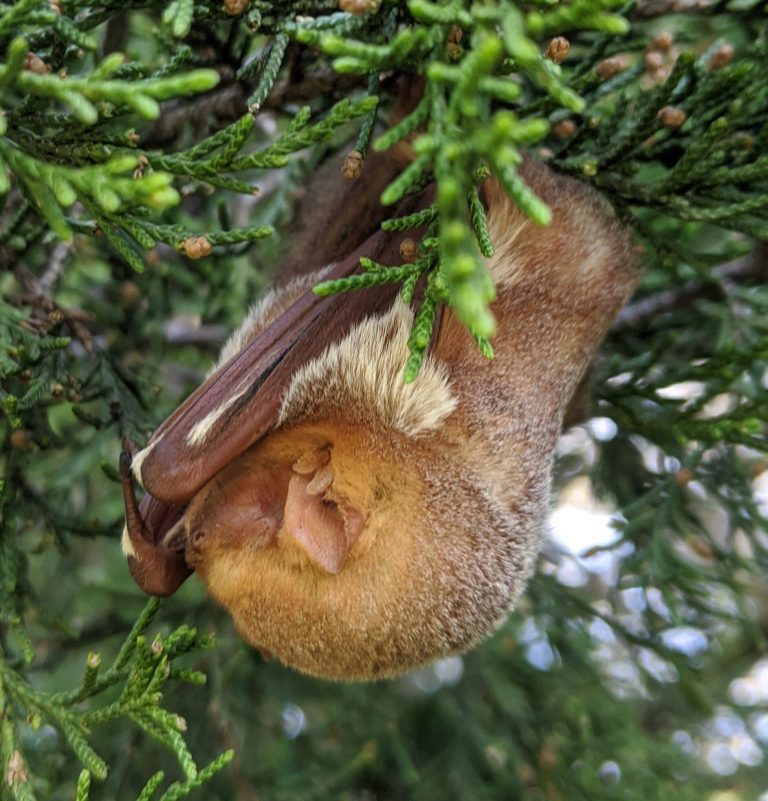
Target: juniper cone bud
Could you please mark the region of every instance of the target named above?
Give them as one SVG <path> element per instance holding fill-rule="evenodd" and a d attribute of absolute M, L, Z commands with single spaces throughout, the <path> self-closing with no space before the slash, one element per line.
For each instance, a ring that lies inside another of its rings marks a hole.
<path fill-rule="evenodd" d="M 183 251 L 188 258 L 195 260 L 202 258 L 210 254 L 212 250 L 212 246 L 209 240 L 204 236 L 195 236 L 187 238 L 183 242 Z"/>
<path fill-rule="evenodd" d="M 36 55 L 33 53 L 26 53 L 24 64 L 24 68 L 28 71 L 38 75 L 44 75 L 51 72 L 51 67 Z"/>
<path fill-rule="evenodd" d="M 399 251 L 401 256 L 405 261 L 410 262 L 414 261 L 417 257 L 419 253 L 419 247 L 415 240 L 409 237 L 400 242 Z"/>
<path fill-rule="evenodd" d="M 5 778 L 5 783 L 12 788 L 14 785 L 25 784 L 29 781 L 29 774 L 22 754 L 17 749 L 11 755 L 8 761 Z"/>
<path fill-rule="evenodd" d="M 17 450 L 25 451 L 29 449 L 31 444 L 31 440 L 29 432 L 23 429 L 19 429 L 12 432 L 10 436 L 10 443 L 12 447 Z"/>
<path fill-rule="evenodd" d="M 656 70 L 651 73 L 651 77 L 656 84 L 662 84 L 666 82 L 671 74 L 671 67 L 663 67 Z"/>
<path fill-rule="evenodd" d="M 674 43 L 674 37 L 670 32 L 664 31 L 656 35 L 652 40 L 649 49 L 666 52 L 671 48 Z"/>
<path fill-rule="evenodd" d="M 687 117 L 686 113 L 681 109 L 674 106 L 668 105 L 659 110 L 657 117 L 660 121 L 662 126 L 671 129 L 676 129 L 682 126 Z"/>
<path fill-rule="evenodd" d="M 120 285 L 119 294 L 121 305 L 126 306 L 132 306 L 137 303 L 141 296 L 140 290 L 136 283 L 132 281 L 125 281 Z"/>
<path fill-rule="evenodd" d="M 724 44 L 715 51 L 709 62 L 709 68 L 712 70 L 718 70 L 724 67 L 732 61 L 735 55 L 735 48 L 730 44 Z"/>
<path fill-rule="evenodd" d="M 595 67 L 595 71 L 598 77 L 605 80 L 615 76 L 624 69 L 624 64 L 619 58 L 611 57 L 603 60 Z"/>
<path fill-rule="evenodd" d="M 663 56 L 660 52 L 653 50 L 655 51 L 650 51 L 645 54 L 644 59 L 645 67 L 648 72 L 652 73 L 658 70 L 662 67 L 664 62 Z"/>
<path fill-rule="evenodd" d="M 689 544 L 696 554 L 705 559 L 711 559 L 714 554 L 711 546 L 699 537 L 695 537 L 689 540 Z"/>
<path fill-rule="evenodd" d="M 570 43 L 565 37 L 559 36 L 553 38 L 550 42 L 544 56 L 555 63 L 560 64 L 568 55 L 570 48 Z"/>
<path fill-rule="evenodd" d="M 458 60 L 461 56 L 463 52 L 460 42 L 463 36 L 463 31 L 458 25 L 454 24 L 450 30 L 447 41 L 447 50 L 450 57 L 454 60 Z"/>
<path fill-rule="evenodd" d="M 357 15 L 362 15 L 374 12 L 378 8 L 379 0 L 340 0 L 339 5 L 339 9 L 342 11 Z"/>
<path fill-rule="evenodd" d="M 561 139 L 565 139 L 573 135 L 576 130 L 576 125 L 573 120 L 568 119 L 558 122 L 553 129 L 556 136 Z"/>
<path fill-rule="evenodd" d="M 136 179 L 143 177 L 147 168 L 149 165 L 149 161 L 144 155 L 140 155 L 138 159 L 136 168 L 134 169 L 133 176 Z"/>
<path fill-rule="evenodd" d="M 344 178 L 351 180 L 359 178 L 362 173 L 364 160 L 363 155 L 360 151 L 355 149 L 349 152 L 346 157 L 343 165 L 341 169 L 341 173 Z"/>

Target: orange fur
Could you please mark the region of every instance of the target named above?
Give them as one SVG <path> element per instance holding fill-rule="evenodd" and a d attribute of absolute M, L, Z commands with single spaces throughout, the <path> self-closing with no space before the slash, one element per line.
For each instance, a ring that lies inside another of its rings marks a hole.
<path fill-rule="evenodd" d="M 279 427 L 218 474 L 191 503 L 185 515 L 189 557 L 213 597 L 231 612 L 239 632 L 249 642 L 302 671 L 335 679 L 370 679 L 388 675 L 464 649 L 494 630 L 518 599 L 536 560 L 548 505 L 551 459 L 566 407 L 610 323 L 631 292 L 636 280 L 626 234 L 603 203 L 585 187 L 528 161 L 523 168 L 528 183 L 553 207 L 553 225 L 538 229 L 491 182 L 487 187 L 489 225 L 498 249 L 489 266 L 498 282 L 499 296 L 493 307 L 499 323 L 495 361 L 484 361 L 466 330 L 446 311 L 438 340 L 418 382 L 406 392 L 391 384 L 393 368 L 399 380 L 403 367 L 392 355 L 409 315 L 370 321 L 377 329 L 359 328 L 296 375 L 283 404 Z M 333 481 L 324 502 L 362 515 L 364 526 L 337 574 L 319 569 L 291 536 L 279 511 L 282 488 L 292 466 L 306 454 L 329 447 Z M 259 535 L 234 520 L 249 492 L 259 506 Z M 226 536 L 192 537 L 212 525 L 226 531 Z M 358 379 L 347 381 L 356 359 L 367 360 Z M 226 503 L 214 501 L 229 484 L 239 489 Z M 278 502 L 273 505 L 260 489 L 267 481 Z M 268 534 L 263 533 L 262 519 L 270 521 Z"/>

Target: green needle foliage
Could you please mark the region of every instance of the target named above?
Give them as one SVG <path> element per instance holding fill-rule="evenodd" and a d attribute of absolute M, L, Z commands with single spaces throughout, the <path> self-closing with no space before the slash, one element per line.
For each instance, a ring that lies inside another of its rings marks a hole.
<path fill-rule="evenodd" d="M 33 782 L 20 747 L 21 726 L 12 711 L 17 708 L 26 710 L 27 720 L 24 726 L 38 729 L 46 723 L 54 725 L 64 736 L 75 755 L 84 767 L 78 780 L 76 798 L 88 801 L 91 776 L 103 781 L 109 773 L 108 766 L 88 741 L 93 729 L 116 719 L 128 719 L 177 757 L 185 781 L 173 783 L 160 798 L 167 801 L 184 797 L 222 769 L 235 756 L 230 750 L 199 771 L 182 736 L 187 727 L 186 720 L 161 707 L 163 687 L 171 679 L 198 684 L 205 682 L 205 675 L 197 671 L 174 668 L 173 659 L 195 649 L 211 647 L 210 639 L 198 636 L 194 629 L 182 625 L 166 637 L 158 635 L 149 643 L 145 633 L 158 609 L 158 602 L 154 600 L 147 604 L 109 668 L 101 672 L 101 656 L 96 652 L 87 655 L 81 686 L 67 692 L 49 693 L 37 690 L 22 680 L 10 664 L 0 660 L 1 701 L 5 712 L 2 727 L 2 763 L 13 768 L 6 775 L 6 788 L 14 798 L 34 798 Z M 164 778 L 162 772 L 154 775 L 143 789 L 140 798 L 153 799 Z M 102 699 L 109 689 L 119 685 L 123 685 L 114 699 L 98 704 L 90 699 Z M 77 708 L 90 701 L 86 710 Z M 31 652 L 25 655 L 29 661 L 34 657 Z"/>
<path fill-rule="evenodd" d="M 729 707 L 728 694 L 765 653 L 766 512 L 767 427 L 768 53 L 764 8 L 751 0 L 428 1 L 424 0 L 129 0 L 21 0 L 0 5 L 0 799 L 17 799 L 347 799 L 525 799 L 529 801 L 753 801 L 767 784 L 768 697 Z M 612 533 L 577 558 L 547 546 L 523 606 L 488 644 L 393 683 L 343 687 L 301 678 L 245 648 L 192 580 L 169 603 L 144 605 L 118 547 L 124 517 L 115 464 L 122 436 L 140 442 L 202 378 L 226 332 L 239 322 L 285 251 L 294 207 L 326 209 L 346 153 L 363 164 L 344 173 L 365 186 L 378 154 L 392 149 L 411 156 L 380 194 L 382 231 L 398 240 L 412 234 L 411 259 L 394 265 L 363 257 L 357 274 L 315 287 L 320 295 L 395 283 L 416 312 L 403 380 L 417 378 L 443 305 L 451 307 L 478 343 L 478 358 L 493 358 L 495 290 L 486 265 L 494 250 L 483 207 L 483 182 L 494 179 L 538 226 L 550 224 L 550 212 L 517 172 L 526 157 L 593 185 L 633 229 L 644 276 L 637 298 L 620 316 L 594 369 L 592 412 L 602 419 L 563 437 L 555 480 L 567 493 L 585 485 L 612 515 Z M 433 194 L 424 209 L 406 215 L 396 204 L 428 187 Z M 681 647 L 682 636 L 705 641 L 705 647 Z M 199 630 L 217 628 L 217 647 Z"/>

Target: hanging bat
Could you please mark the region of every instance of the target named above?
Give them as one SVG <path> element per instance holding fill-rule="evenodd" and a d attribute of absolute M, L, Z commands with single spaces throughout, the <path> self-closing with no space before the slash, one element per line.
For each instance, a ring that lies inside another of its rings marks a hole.
<path fill-rule="evenodd" d="M 553 452 L 570 399 L 611 322 L 632 291 L 636 277 L 626 232 L 603 201 L 586 187 L 528 159 L 521 168 L 525 181 L 553 209 L 552 225 L 537 228 L 490 179 L 482 188 L 496 254 L 488 262 L 499 292 L 492 308 L 498 322 L 494 360 L 487 361 L 449 308 L 443 312 L 420 375 L 411 385 L 402 381 L 414 311 L 388 286 L 320 299 L 310 291 L 316 281 L 351 274 L 362 254 L 384 263 L 397 263 L 397 235 L 375 232 L 345 259 L 268 294 L 252 311 L 226 345 L 210 377 L 155 432 L 143 450 L 120 455 L 127 523 L 123 544 L 133 576 L 148 594 L 169 595 L 194 571 L 217 602 L 229 610 L 243 639 L 300 671 L 333 679 L 372 679 L 391 675 L 467 648 L 496 629 L 520 597 L 537 556 L 547 516 Z M 140 505 L 134 496 L 132 476 L 147 490 Z M 429 201 L 415 196 L 412 209 Z"/>

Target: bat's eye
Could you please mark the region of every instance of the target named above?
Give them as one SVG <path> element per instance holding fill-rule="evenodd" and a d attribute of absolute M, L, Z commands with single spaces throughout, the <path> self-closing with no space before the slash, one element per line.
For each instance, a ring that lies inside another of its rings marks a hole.
<path fill-rule="evenodd" d="M 326 498 L 322 498 L 322 505 L 325 509 L 334 510 L 338 508 L 338 504 L 333 500 Z"/>

